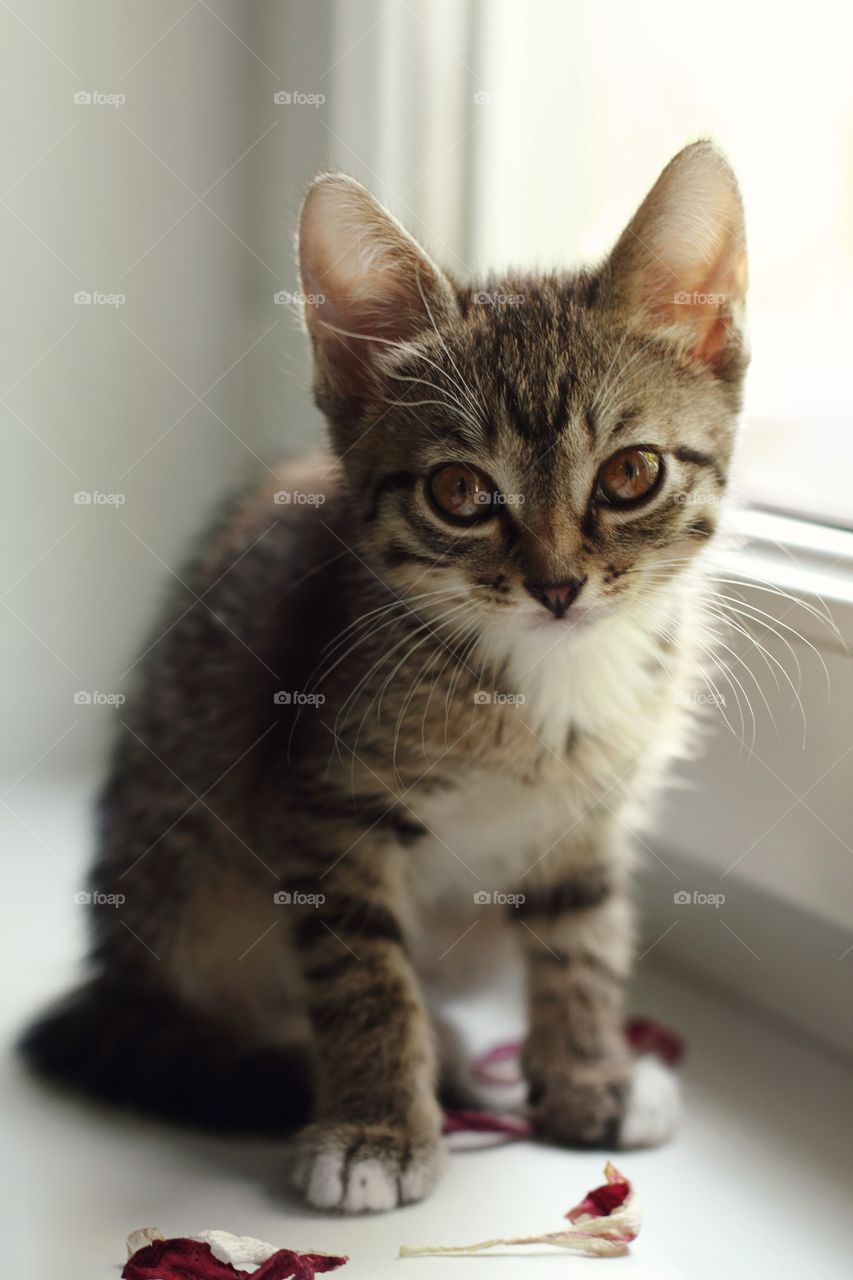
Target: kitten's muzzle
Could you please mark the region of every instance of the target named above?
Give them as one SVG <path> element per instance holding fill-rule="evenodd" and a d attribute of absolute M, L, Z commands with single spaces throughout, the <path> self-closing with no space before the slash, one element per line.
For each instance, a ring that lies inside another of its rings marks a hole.
<path fill-rule="evenodd" d="M 533 598 L 543 605 L 557 618 L 562 618 L 568 609 L 577 598 L 587 578 L 571 578 L 559 583 L 535 583 L 527 581 L 524 584 L 526 590 Z"/>

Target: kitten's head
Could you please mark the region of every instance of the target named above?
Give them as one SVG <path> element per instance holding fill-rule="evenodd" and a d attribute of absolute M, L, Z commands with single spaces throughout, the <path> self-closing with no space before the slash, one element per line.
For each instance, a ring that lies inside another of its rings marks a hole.
<path fill-rule="evenodd" d="M 470 601 L 462 619 L 559 632 L 585 631 L 615 611 L 635 608 L 683 569 L 714 533 L 731 454 L 747 355 L 741 326 L 746 280 L 743 214 L 737 183 L 728 163 L 710 143 L 687 147 L 670 162 L 601 268 L 569 275 L 527 275 L 488 280 L 480 290 L 455 284 L 361 185 L 343 175 L 324 175 L 311 187 L 300 220 L 300 259 L 308 328 L 314 349 L 316 394 L 345 470 L 358 554 L 416 609 L 441 612 L 456 601 Z"/>

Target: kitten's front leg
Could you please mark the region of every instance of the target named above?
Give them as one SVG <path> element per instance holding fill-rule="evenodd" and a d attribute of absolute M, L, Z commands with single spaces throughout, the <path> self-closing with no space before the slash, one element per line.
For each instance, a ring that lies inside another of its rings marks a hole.
<path fill-rule="evenodd" d="M 441 1114 L 436 1095 L 436 1058 L 432 1030 L 406 951 L 399 916 L 399 892 L 392 869 L 396 851 L 374 847 L 367 851 L 365 840 L 321 880 L 300 884 L 305 893 L 325 896 L 320 906 L 304 908 L 294 930 L 306 991 L 306 1003 L 315 1038 L 317 1099 L 316 1120 L 299 1136 L 294 1179 L 309 1202 L 319 1208 L 352 1212 L 383 1210 L 420 1199 L 432 1189 L 444 1166 L 446 1154 L 441 1138 Z"/>
<path fill-rule="evenodd" d="M 670 1136 L 679 1113 L 677 1079 L 655 1058 L 632 1060 L 623 1028 L 624 992 L 632 957 L 632 913 L 624 871 L 618 864 L 577 841 L 569 848 L 556 847 L 522 883 L 525 901 L 517 910 L 518 928 L 526 955 L 530 1028 L 523 1056 L 536 1127 L 543 1135 L 570 1146 L 633 1147 L 659 1144 Z"/>

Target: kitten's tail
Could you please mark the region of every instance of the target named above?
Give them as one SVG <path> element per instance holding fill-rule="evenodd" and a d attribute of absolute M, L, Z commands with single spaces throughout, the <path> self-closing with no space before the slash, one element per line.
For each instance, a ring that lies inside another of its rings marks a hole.
<path fill-rule="evenodd" d="M 79 988 L 47 1012 L 24 1033 L 18 1047 L 27 1063 L 39 1074 L 101 1100 L 152 1115 L 219 1132 L 272 1135 L 285 1132 L 310 1120 L 311 1092 L 308 1056 L 299 1048 L 242 1044 L 229 1029 L 199 1015 L 165 991 L 132 987 L 100 977 Z"/>

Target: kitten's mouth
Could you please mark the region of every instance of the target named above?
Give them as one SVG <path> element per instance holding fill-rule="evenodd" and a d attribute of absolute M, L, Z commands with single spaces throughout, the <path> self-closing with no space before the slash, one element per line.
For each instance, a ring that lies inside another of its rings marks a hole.
<path fill-rule="evenodd" d="M 548 631 L 555 633 L 559 628 L 568 632 L 584 630 L 591 626 L 609 611 L 609 605 L 591 605 L 584 607 L 571 607 L 561 616 L 550 615 L 542 611 L 528 617 L 527 628 L 538 631 Z"/>

